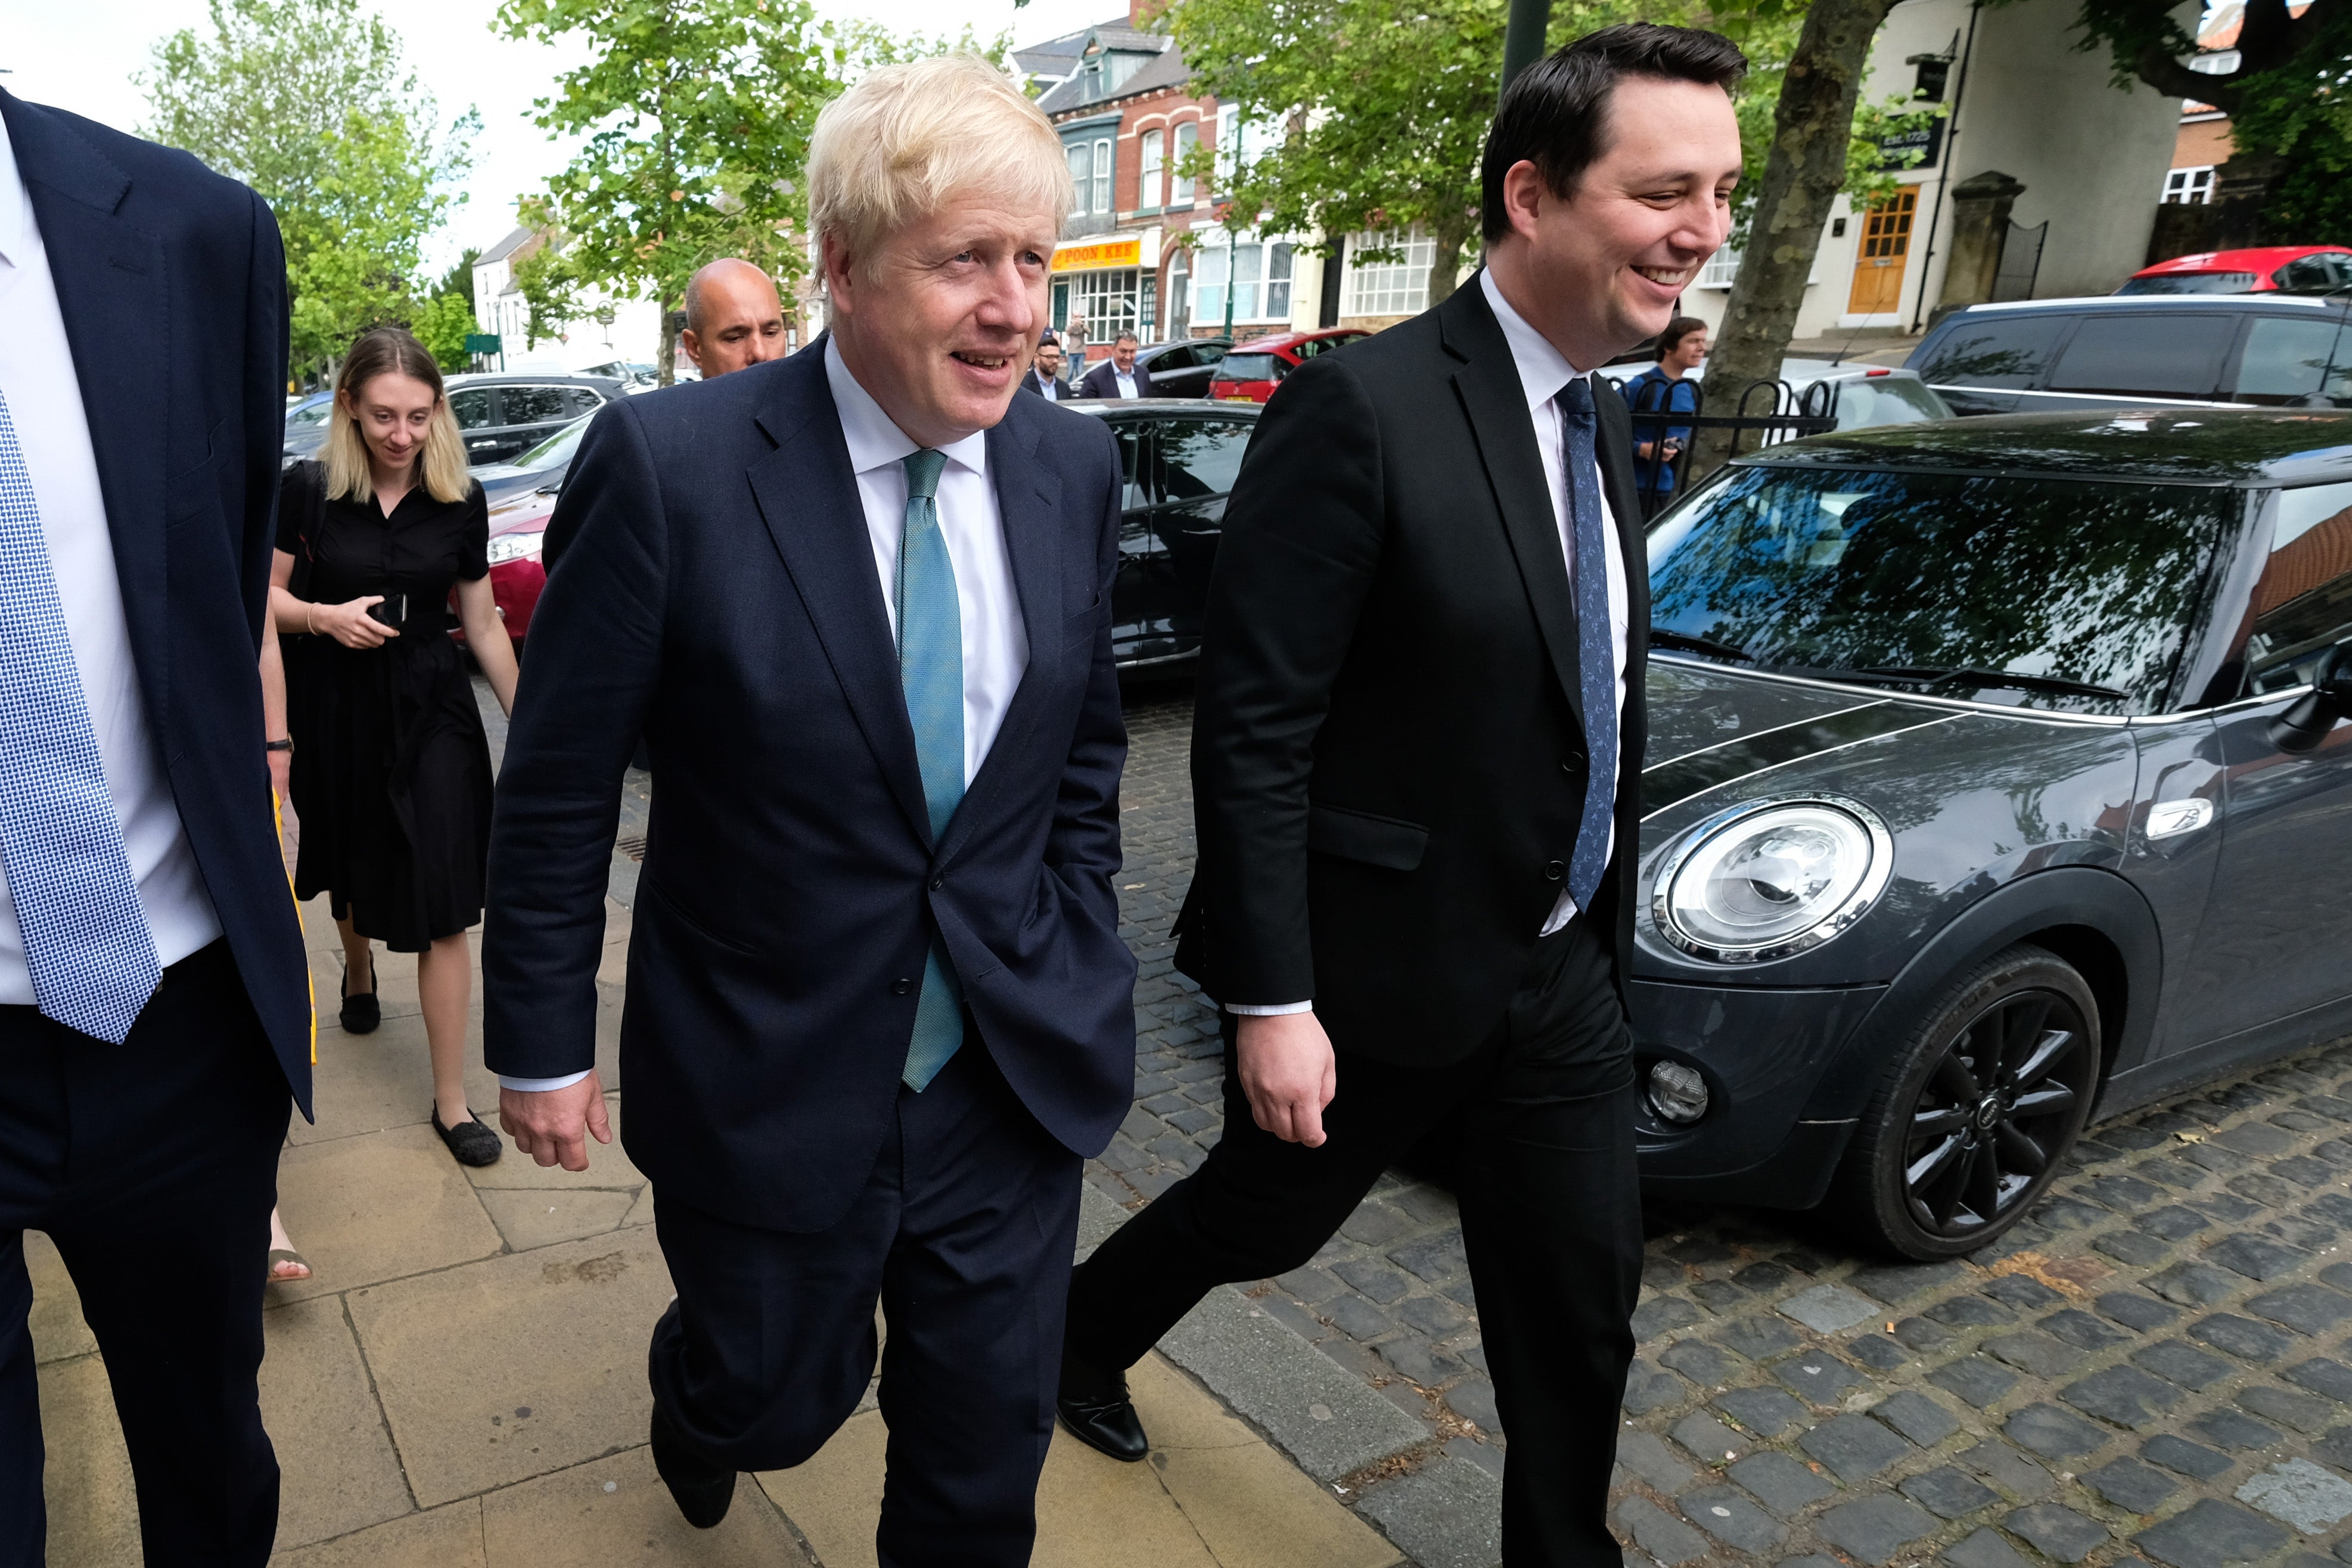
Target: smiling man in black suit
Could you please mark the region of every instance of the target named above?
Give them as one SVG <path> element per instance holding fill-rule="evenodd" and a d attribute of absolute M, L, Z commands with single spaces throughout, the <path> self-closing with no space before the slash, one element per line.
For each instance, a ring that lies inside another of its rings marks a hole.
<path fill-rule="evenodd" d="M 1484 155 L 1486 270 L 1417 319 L 1301 366 L 1269 402 L 1231 501 L 1207 612 L 1192 756 L 1201 849 L 1176 961 L 1226 1008 L 1225 1134 L 1202 1166 L 1105 1243 L 1075 1278 L 1060 1409 L 1074 1433 L 1118 1458 L 1141 1458 L 1146 1442 L 1121 1374 L 1217 1282 L 1263 1279 L 1302 1265 L 1349 1214 L 1385 1166 L 1441 1124 L 1462 1131 L 1458 1193 L 1482 1334 L 1510 1448 L 1503 1500 L 1503 1557 L 1510 1566 L 1619 1563 L 1604 1509 L 1642 1259 L 1623 979 L 1630 954 L 1648 609 L 1627 412 L 1592 371 L 1664 328 L 1682 290 L 1725 238 L 1741 148 L 1728 93 L 1745 60 L 1719 36 L 1636 23 L 1591 35 L 1526 71 L 1507 91 Z"/>

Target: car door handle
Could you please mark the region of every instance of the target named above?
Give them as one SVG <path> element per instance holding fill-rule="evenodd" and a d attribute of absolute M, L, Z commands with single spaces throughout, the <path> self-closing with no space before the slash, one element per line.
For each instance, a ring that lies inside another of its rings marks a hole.
<path fill-rule="evenodd" d="M 2210 825 L 2215 814 L 2213 801 L 2201 798 L 2188 798 L 2158 802 L 2149 808 L 2143 831 L 2145 838 L 2150 841 L 2183 836 Z"/>

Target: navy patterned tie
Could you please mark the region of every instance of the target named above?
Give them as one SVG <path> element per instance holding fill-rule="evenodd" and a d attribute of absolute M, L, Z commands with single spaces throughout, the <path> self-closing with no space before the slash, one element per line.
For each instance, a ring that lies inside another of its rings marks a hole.
<path fill-rule="evenodd" d="M 159 961 L 136 885 L 72 649 L 30 479 L 5 398 L 0 398 L 0 857 L 21 929 L 26 958 L 38 1008 L 46 1017 L 110 1043 L 122 1043 L 161 978 Z"/>
<path fill-rule="evenodd" d="M 1608 596 L 1605 533 L 1610 522 L 1599 490 L 1596 463 L 1596 417 L 1589 380 L 1581 376 L 1570 380 L 1555 399 L 1562 419 L 1564 459 L 1573 552 L 1571 588 L 1577 620 L 1580 693 L 1589 756 L 1589 773 L 1578 838 L 1569 869 L 1569 893 L 1579 912 L 1589 910 L 1607 862 L 1618 768 L 1618 713 L 1612 616 Z"/>

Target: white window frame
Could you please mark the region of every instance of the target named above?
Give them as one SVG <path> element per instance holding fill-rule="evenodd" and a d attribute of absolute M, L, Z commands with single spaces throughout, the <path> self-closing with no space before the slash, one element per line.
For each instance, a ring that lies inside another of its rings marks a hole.
<path fill-rule="evenodd" d="M 2217 165 L 2179 167 L 2168 171 L 2159 197 L 2160 204 L 2209 204 L 2212 197 L 2212 187 Z"/>
<path fill-rule="evenodd" d="M 1181 167 L 1187 156 L 1197 151 L 1201 121 L 1192 120 L 1178 122 L 1172 141 L 1173 162 L 1179 170 L 1171 177 L 1171 205 L 1191 206 L 1196 202 L 1196 183 L 1192 174 L 1182 171 Z"/>
<path fill-rule="evenodd" d="M 1350 235 L 1348 240 L 1347 282 L 1342 314 L 1348 316 L 1412 316 L 1426 309 L 1428 273 L 1434 256 L 1434 239 L 1417 227 L 1401 235 L 1392 231 Z M 1362 264 L 1354 258 L 1363 251 L 1381 247 L 1400 247 L 1406 253 L 1403 262 Z"/>
<path fill-rule="evenodd" d="M 1164 205 L 1165 134 L 1161 129 L 1156 128 L 1143 131 L 1139 141 L 1139 169 L 1138 207 L 1148 210 Z"/>
<path fill-rule="evenodd" d="M 1093 199 L 1092 213 L 1108 215 L 1114 212 L 1114 141 L 1108 138 L 1099 138 L 1094 141 Z"/>
<path fill-rule="evenodd" d="M 1237 279 L 1233 319 L 1235 327 L 1289 321 L 1296 281 L 1296 241 L 1286 235 L 1243 235 L 1228 249 L 1226 235 L 1219 229 L 1202 230 L 1191 269 L 1188 319 L 1194 328 L 1222 329 L 1224 319 L 1224 299 L 1229 257 Z"/>
<path fill-rule="evenodd" d="M 1090 143 L 1082 141 L 1066 143 L 1066 158 L 1069 165 L 1074 194 L 1073 217 L 1082 217 L 1088 214 L 1092 181 L 1093 149 Z M 1080 169 L 1081 153 L 1085 157 L 1086 168 L 1082 175 Z"/>

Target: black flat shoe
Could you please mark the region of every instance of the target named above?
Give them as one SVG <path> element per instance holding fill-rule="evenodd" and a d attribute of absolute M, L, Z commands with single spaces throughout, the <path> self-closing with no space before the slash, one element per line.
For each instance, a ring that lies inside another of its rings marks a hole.
<path fill-rule="evenodd" d="M 655 1406 L 651 1425 L 651 1451 L 656 1469 L 686 1521 L 696 1529 L 709 1530 L 722 1521 L 730 1508 L 737 1473 L 720 1469 L 691 1450 L 658 1404 Z"/>
<path fill-rule="evenodd" d="M 350 976 L 347 968 L 341 980 L 341 998 L 339 1018 L 343 1031 L 352 1034 L 366 1034 L 377 1029 L 381 1021 L 380 1003 L 373 988 L 367 993 L 352 995 L 348 988 Z"/>
<path fill-rule="evenodd" d="M 498 1134 L 470 1113 L 467 1122 L 455 1128 L 444 1126 L 436 1107 L 431 1124 L 453 1155 L 461 1165 L 478 1167 L 495 1164 L 502 1155 L 502 1142 Z"/>
<path fill-rule="evenodd" d="M 1124 1462 L 1137 1462 L 1148 1456 L 1149 1441 L 1128 1394 L 1123 1371 L 1106 1371 L 1066 1351 L 1055 1412 L 1066 1428 L 1076 1438 L 1107 1456 Z"/>

